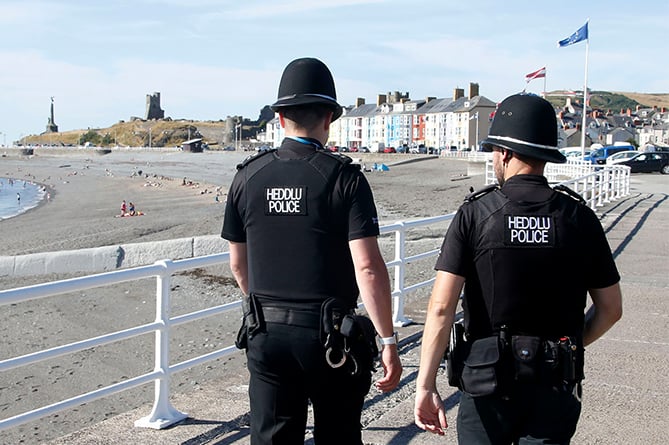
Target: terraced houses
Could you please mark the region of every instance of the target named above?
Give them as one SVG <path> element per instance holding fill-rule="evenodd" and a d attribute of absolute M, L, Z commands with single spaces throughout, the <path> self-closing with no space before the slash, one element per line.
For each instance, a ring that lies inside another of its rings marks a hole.
<path fill-rule="evenodd" d="M 497 103 L 480 95 L 478 83 L 470 83 L 467 91 L 461 88 L 454 88 L 452 98 L 427 97 L 420 100 L 412 100 L 408 93 L 392 92 L 377 95 L 375 103 L 366 103 L 364 98 L 357 98 L 355 105 L 345 107 L 342 117 L 331 124 L 328 147 L 343 147 L 347 150 L 367 148 L 372 152 L 382 147 L 392 147 L 400 151 L 424 147 L 428 151 L 451 151 L 476 150 L 481 139 L 486 138 Z M 596 143 L 611 145 L 616 142 L 629 142 L 633 139 L 640 148 L 647 144 L 669 146 L 669 112 L 664 108 L 650 108 L 636 107 L 636 109 L 624 109 L 617 113 L 610 110 L 586 109 L 586 146 Z M 560 125 L 560 147 L 580 146 L 583 106 L 574 101 L 566 94 L 564 107 L 556 108 L 556 116 Z M 283 132 L 276 117 L 267 124 L 263 141 L 268 145 L 278 147 L 283 139 Z"/>

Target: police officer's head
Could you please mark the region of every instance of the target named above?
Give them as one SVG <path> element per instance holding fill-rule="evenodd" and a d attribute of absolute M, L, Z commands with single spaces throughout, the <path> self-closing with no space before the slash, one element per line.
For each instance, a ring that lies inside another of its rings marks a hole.
<path fill-rule="evenodd" d="M 488 136 L 481 144 L 484 151 L 491 151 L 495 146 L 503 149 L 507 149 L 522 156 L 555 163 L 566 163 L 566 157 L 559 152 L 557 146 L 558 130 L 555 110 L 549 102 L 538 96 L 530 94 L 517 94 L 506 98 L 498 105 Z"/>
<path fill-rule="evenodd" d="M 300 58 L 289 63 L 285 69 L 280 81 L 277 100 L 270 108 L 275 112 L 290 113 L 291 109 L 322 108 L 332 112 L 332 122 L 342 115 L 342 107 L 337 103 L 335 85 L 331 72 L 325 64 L 316 58 Z"/>

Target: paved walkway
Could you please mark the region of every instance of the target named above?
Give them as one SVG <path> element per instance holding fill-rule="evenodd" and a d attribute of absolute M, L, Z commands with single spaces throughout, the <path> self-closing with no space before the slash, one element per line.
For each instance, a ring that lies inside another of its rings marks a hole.
<path fill-rule="evenodd" d="M 666 432 L 669 428 L 669 378 L 666 371 L 669 367 L 669 264 L 667 260 L 669 245 L 669 176 L 650 175 L 642 177 L 634 176 L 631 196 L 602 208 L 600 214 L 622 275 L 624 302 L 624 318 L 601 339 L 587 349 L 584 388 L 583 411 L 574 443 L 583 444 L 666 443 Z M 245 445 L 249 443 L 246 386 L 246 374 L 240 373 L 211 384 L 187 395 L 173 396 L 173 405 L 188 412 L 190 418 L 176 426 L 160 431 L 134 428 L 133 421 L 149 413 L 150 405 L 123 414 L 91 427 L 50 442 L 50 444 L 189 444 L 226 444 Z M 444 438 L 420 431 L 413 424 L 413 392 L 417 371 L 420 337 L 426 301 L 407 302 L 407 315 L 418 323 L 400 330 L 402 359 L 405 369 L 400 389 L 390 394 L 370 393 L 363 415 L 363 437 L 366 444 L 456 444 L 455 419 L 459 394 L 445 385 L 445 376 L 440 379 L 442 395 L 448 408 L 448 419 L 453 425 Z M 565 280 L 569 278 L 569 266 L 563 264 Z M 313 443 L 308 433 L 306 443 Z"/>

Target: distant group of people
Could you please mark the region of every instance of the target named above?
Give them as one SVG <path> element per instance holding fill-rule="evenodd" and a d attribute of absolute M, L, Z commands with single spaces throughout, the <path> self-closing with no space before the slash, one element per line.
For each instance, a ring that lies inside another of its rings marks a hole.
<path fill-rule="evenodd" d="M 119 216 L 121 217 L 134 216 L 142 215 L 143 213 L 142 212 L 138 212 L 135 210 L 135 206 L 133 202 L 126 202 L 126 200 L 123 200 L 121 204 L 120 214 Z"/>

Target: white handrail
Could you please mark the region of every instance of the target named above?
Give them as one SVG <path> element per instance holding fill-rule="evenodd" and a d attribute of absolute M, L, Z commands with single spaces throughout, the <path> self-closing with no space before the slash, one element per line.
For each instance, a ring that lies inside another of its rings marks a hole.
<path fill-rule="evenodd" d="M 151 332 L 155 333 L 154 371 L 84 394 L 5 419 L 0 420 L 0 431 L 97 399 L 153 381 L 154 385 L 154 401 L 151 413 L 135 422 L 136 426 L 161 429 L 184 419 L 187 415 L 174 408 L 170 402 L 169 382 L 172 374 L 239 351 L 232 345 L 190 359 L 180 363 L 170 365 L 169 339 L 172 327 L 237 309 L 242 305 L 240 300 L 173 317 L 169 315 L 170 301 L 170 280 L 172 275 L 182 271 L 227 263 L 229 259 L 229 252 L 179 260 L 162 260 L 150 265 L 51 282 L 0 291 L 0 306 L 128 281 L 156 277 L 156 317 L 154 322 L 103 335 L 0 361 L 0 372 L 83 350 L 133 337 Z M 408 285 L 404 282 L 406 264 L 438 255 L 439 249 L 433 249 L 410 256 L 405 256 L 406 231 L 448 222 L 455 214 L 448 214 L 418 220 L 398 222 L 380 227 L 381 235 L 395 235 L 395 247 L 394 258 L 386 263 L 393 272 L 393 321 L 396 326 L 404 326 L 412 321 L 404 317 L 404 299 L 407 294 L 433 283 L 434 279 Z"/>
<path fill-rule="evenodd" d="M 629 195 L 630 185 L 630 167 L 618 165 L 594 165 L 577 161 L 569 161 L 564 164 L 546 163 L 545 175 L 550 183 L 564 185 L 581 195 L 586 202 L 593 210 L 605 204 Z M 487 160 L 485 171 L 486 184 L 493 184 L 497 182 L 493 171 L 492 160 Z"/>

